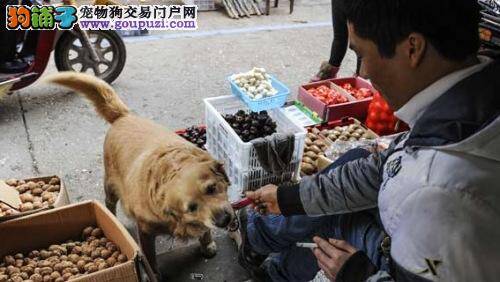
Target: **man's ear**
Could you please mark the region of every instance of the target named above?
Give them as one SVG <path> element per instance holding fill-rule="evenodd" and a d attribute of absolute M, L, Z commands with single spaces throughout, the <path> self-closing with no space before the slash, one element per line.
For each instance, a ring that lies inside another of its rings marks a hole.
<path fill-rule="evenodd" d="M 407 55 L 410 62 L 410 67 L 415 68 L 419 66 L 423 60 L 427 50 L 427 41 L 425 37 L 421 34 L 419 33 L 412 33 L 408 36 L 407 40 L 408 46 L 408 51 Z"/>

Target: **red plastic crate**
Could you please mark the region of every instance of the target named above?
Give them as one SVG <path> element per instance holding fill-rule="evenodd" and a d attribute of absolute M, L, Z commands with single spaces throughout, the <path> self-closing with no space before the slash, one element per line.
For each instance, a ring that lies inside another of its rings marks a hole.
<path fill-rule="evenodd" d="M 330 79 L 334 84 L 341 86 L 346 83 L 352 84 L 351 85 L 356 88 L 366 88 L 370 89 L 374 93 L 378 91 L 374 89 L 371 83 L 364 79 L 359 77 L 349 77 L 345 78 Z M 357 111 L 352 114 L 352 116 L 357 118 L 360 120 L 365 120 L 367 116 L 368 108 L 369 105 L 373 99 L 373 96 L 368 98 L 360 100 L 357 100 L 358 104 L 355 110 Z M 332 118 L 328 120 L 333 120 Z"/>
<path fill-rule="evenodd" d="M 180 129 L 175 131 L 176 134 L 179 135 L 186 133 L 187 128 L 183 129 Z M 206 125 L 200 125 L 196 126 L 197 128 L 202 129 L 206 129 Z"/>
<path fill-rule="evenodd" d="M 368 99 L 359 101 L 349 94 L 336 83 L 333 83 L 333 80 L 327 80 L 303 85 L 299 87 L 298 100 L 304 104 L 308 108 L 317 113 L 319 117 L 323 119 L 324 121 L 339 120 L 345 117 L 353 117 L 363 121 L 366 118 L 368 106 L 371 100 Z M 345 103 L 328 106 L 308 93 L 307 90 L 321 86 L 322 85 L 326 85 L 330 87 L 334 87 L 343 95 L 348 98 L 349 102 Z"/>

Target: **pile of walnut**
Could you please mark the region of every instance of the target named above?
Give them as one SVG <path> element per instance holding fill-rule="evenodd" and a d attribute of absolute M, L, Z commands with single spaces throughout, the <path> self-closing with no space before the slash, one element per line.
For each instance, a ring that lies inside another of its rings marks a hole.
<path fill-rule="evenodd" d="M 318 128 L 314 128 L 306 135 L 304 154 L 301 165 L 301 172 L 305 175 L 310 175 L 317 172 L 317 166 L 316 162 L 319 156 L 324 155 L 329 143 L 337 141 L 358 141 L 374 139 L 374 136 L 361 126 L 357 124 L 353 124 L 346 126 L 338 126 L 332 129 L 319 130 Z"/>
<path fill-rule="evenodd" d="M 18 211 L 5 204 L 0 203 L 0 217 L 12 215 L 21 212 L 25 212 L 47 207 L 54 204 L 59 194 L 60 188 L 60 179 L 55 177 L 47 183 L 43 181 L 33 182 L 34 181 L 25 182 L 24 180 L 10 179 L 4 182 L 8 185 L 13 187 L 20 193 L 20 198 L 22 203 Z"/>
<path fill-rule="evenodd" d="M 77 241 L 71 241 L 58 245 L 51 245 L 48 249 L 34 250 L 25 255 L 20 253 L 13 255 L 5 256 L 0 266 L 0 282 L 15 282 L 19 281 L 42 282 L 60 282 L 74 279 L 83 275 L 95 272 L 126 262 L 128 259 L 113 242 L 107 239 L 100 228 L 88 227 L 83 230 L 83 242 Z"/>

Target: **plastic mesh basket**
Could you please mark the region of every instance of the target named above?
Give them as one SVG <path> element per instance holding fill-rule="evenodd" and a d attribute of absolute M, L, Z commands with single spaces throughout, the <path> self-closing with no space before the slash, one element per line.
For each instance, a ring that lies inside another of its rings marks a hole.
<path fill-rule="evenodd" d="M 235 113 L 239 110 L 246 110 L 245 105 L 237 97 L 231 96 L 224 96 L 204 99 L 206 110 L 207 142 L 206 146 L 208 152 L 212 154 L 215 158 L 225 163 L 226 171 L 232 183 L 232 190 L 229 197 L 237 197 L 243 191 L 250 189 L 254 189 L 270 183 L 279 183 L 292 180 L 299 174 L 299 165 L 302 158 L 303 151 L 306 133 L 305 129 L 295 124 L 287 117 L 282 109 L 275 109 L 267 111 L 271 118 L 277 123 L 277 133 L 294 134 L 295 140 L 294 151 L 290 165 L 283 173 L 276 175 L 266 172 L 261 166 L 254 148 L 250 142 L 244 143 L 225 120 L 222 115 Z"/>
<path fill-rule="evenodd" d="M 230 83 L 232 94 L 241 98 L 244 102 L 252 111 L 257 112 L 281 107 L 285 104 L 290 93 L 290 90 L 282 83 L 276 79 L 272 76 L 270 77 L 271 85 L 279 92 L 272 97 L 268 97 L 256 100 L 251 99 L 234 81 L 232 81 L 230 77 L 228 79 Z"/>

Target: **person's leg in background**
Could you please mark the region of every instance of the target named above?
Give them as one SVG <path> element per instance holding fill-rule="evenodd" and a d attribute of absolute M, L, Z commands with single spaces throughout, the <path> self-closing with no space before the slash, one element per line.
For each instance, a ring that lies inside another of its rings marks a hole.
<path fill-rule="evenodd" d="M 355 75 L 358 76 L 360 75 L 361 65 L 362 61 L 361 63 L 361 59 L 358 55 L 357 57 L 356 66 L 356 70 Z"/>
<path fill-rule="evenodd" d="M 27 66 L 27 64 L 23 62 L 16 59 L 17 31 L 7 30 L 6 25 L 6 5 L 17 5 L 20 3 L 16 0 L 4 0 L 0 2 L 0 42 L 2 42 L 0 45 L 0 72 L 8 72 L 10 73 L 23 71 Z"/>
<path fill-rule="evenodd" d="M 34 60 L 35 52 L 36 54 L 36 49 L 38 44 L 38 40 L 40 33 L 40 31 L 36 30 L 25 31 L 23 45 L 22 49 L 20 53 L 20 57 L 26 62 L 30 62 Z M 23 5 L 32 5 L 31 0 L 22 0 Z"/>
<path fill-rule="evenodd" d="M 333 77 L 335 77 L 339 69 L 347 51 L 348 45 L 348 35 L 347 20 L 345 16 L 338 7 L 338 0 L 331 0 L 332 8 L 332 20 L 334 32 L 334 36 L 331 48 L 329 63 L 333 67 L 332 72 Z"/>
<path fill-rule="evenodd" d="M 310 241 L 314 235 L 339 235 L 341 232 L 334 227 L 342 220 L 335 216 L 309 217 L 304 215 L 287 217 L 279 216 L 263 216 L 250 210 L 248 217 L 248 222 L 246 228 L 247 232 L 246 236 L 252 250 L 263 255 L 267 255 L 273 253 L 280 253 L 279 256 L 274 256 L 266 261 L 266 266 L 269 274 L 274 281 L 306 281 L 310 280 L 315 276 L 319 269 L 311 250 L 303 248 L 299 248 L 295 246 L 296 242 Z M 359 158 L 365 158 L 370 155 L 369 151 L 362 149 L 354 149 L 349 151 L 334 162 L 324 170 L 318 173 L 325 173 L 340 165 Z M 369 220 L 361 218 L 354 219 L 356 224 L 368 225 Z M 366 227 L 360 227 L 355 230 L 362 230 Z M 346 236 L 351 234 L 343 234 Z"/>
<path fill-rule="evenodd" d="M 21 49 L 20 57 L 26 62 L 30 62 L 34 60 L 35 58 L 36 49 L 38 44 L 38 40 L 40 33 L 40 31 L 36 30 L 31 30 L 26 32 L 22 50 Z"/>
<path fill-rule="evenodd" d="M 316 76 L 312 78 L 312 81 L 322 80 L 336 77 L 346 53 L 348 46 L 348 35 L 347 20 L 345 16 L 338 7 L 338 0 L 331 0 L 332 17 L 333 33 L 333 39 L 331 47 L 330 57 L 328 62 L 323 62 L 320 67 L 320 69 Z"/>
<path fill-rule="evenodd" d="M 14 5 L 17 1 L 12 0 L 0 1 L 0 42 L 3 42 L 0 45 L 0 62 L 3 62 L 14 59 L 15 49 L 15 45 L 9 43 L 15 42 L 16 36 L 16 32 L 7 30 L 6 25 L 6 5 Z"/>

